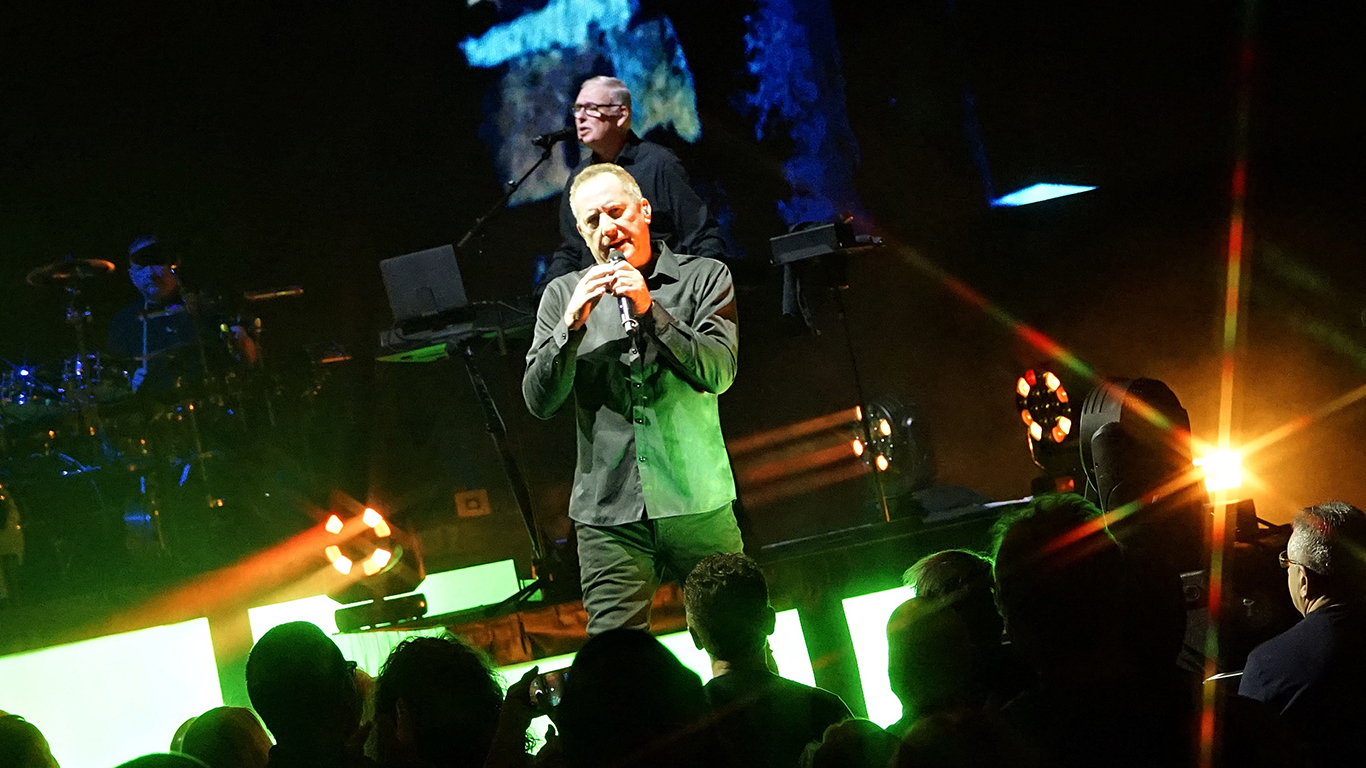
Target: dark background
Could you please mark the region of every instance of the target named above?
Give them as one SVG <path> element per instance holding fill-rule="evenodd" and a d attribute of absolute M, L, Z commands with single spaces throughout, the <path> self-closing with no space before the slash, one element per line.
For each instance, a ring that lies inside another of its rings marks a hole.
<path fill-rule="evenodd" d="M 153 232 L 182 252 L 185 281 L 225 293 L 299 284 L 307 295 L 263 306 L 269 360 L 303 367 L 320 346 L 342 345 L 356 358 L 329 371 L 330 397 L 346 402 L 347 426 L 328 439 L 351 446 L 342 486 L 429 526 L 449 520 L 452 491 L 489 487 L 494 514 L 466 525 L 465 561 L 525 551 L 516 518 L 463 372 L 450 363 L 375 366 L 376 332 L 390 320 L 376 263 L 384 258 L 456 240 L 501 191 L 481 125 L 498 72 L 466 68 L 456 45 L 499 20 L 490 3 L 351 1 L 319 3 L 8 3 L 0 18 L 0 355 L 51 366 L 72 349 L 59 293 L 23 284 L 27 270 L 69 254 L 118 262 L 132 237 Z M 1235 155 L 1243 3 L 919 2 L 832 3 L 851 124 L 859 144 L 860 231 L 882 234 L 890 245 L 851 263 L 846 303 L 867 392 L 914 399 L 931 429 L 940 480 L 1002 499 L 1024 496 L 1034 475 L 1011 390 L 1026 366 L 1059 366 L 1001 322 L 1006 315 L 1039 328 L 1103 375 L 1160 377 L 1183 399 L 1197 437 L 1215 439 L 1232 166 Z M 1350 3 L 1260 2 L 1252 25 L 1246 250 L 1234 441 L 1249 440 L 1366 383 L 1366 290 L 1361 163 L 1362 26 Z M 788 193 L 779 168 L 791 146 L 779 137 L 758 141 L 736 95 L 750 87 L 742 39 L 748 2 L 644 2 L 642 11 L 671 17 L 695 77 L 704 138 L 676 148 L 698 183 L 723 193 L 733 212 L 742 323 L 741 375 L 721 404 L 727 435 L 738 438 L 851 407 L 856 400 L 837 318 L 824 312 L 820 338 L 788 336 L 779 320 L 779 276 L 767 266 L 767 238 L 785 231 L 774 205 Z M 1251 489 L 1263 516 L 1284 522 L 1296 507 L 1334 497 L 1366 504 L 1366 405 L 1351 405 L 1246 460 L 1263 485 Z M 560 537 L 574 446 L 568 418 L 541 424 L 526 416 L 518 392 L 524 342 L 480 352 L 551 530 Z M 556 246 L 554 200 L 513 209 L 459 256 L 472 299 L 501 299 L 529 291 L 534 256 Z M 756 538 L 771 541 L 868 520 L 866 478 L 749 509 Z M 990 209 L 972 132 L 979 131 L 997 195 L 1041 180 L 1096 184 L 1098 191 L 1016 210 Z M 134 292 L 120 274 L 92 289 L 93 335 Z M 925 264 L 934 264 L 994 302 L 994 315 L 960 299 Z"/>

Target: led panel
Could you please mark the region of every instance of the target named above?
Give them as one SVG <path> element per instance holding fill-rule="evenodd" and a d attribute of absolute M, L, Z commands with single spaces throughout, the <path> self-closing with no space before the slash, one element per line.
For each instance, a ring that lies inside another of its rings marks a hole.
<path fill-rule="evenodd" d="M 1097 189 L 1093 186 L 1049 183 L 1037 183 L 997 198 L 991 202 L 991 207 L 1017 207 L 1060 197 L 1072 195 Z"/>
<path fill-rule="evenodd" d="M 223 704 L 207 618 L 176 624 L 156 627 L 0 658 L 0 708 L 25 717 L 43 732 L 62 768 L 109 768 L 146 753 L 166 751 L 181 722 Z"/>
<path fill-rule="evenodd" d="M 336 641 L 344 656 L 374 676 L 393 647 L 406 638 L 420 635 L 435 636 L 445 632 L 441 627 L 411 631 L 376 632 L 339 635 L 333 614 L 341 605 L 323 595 L 249 609 L 248 614 L 254 643 L 271 628 L 292 621 L 307 621 L 315 624 Z M 438 615 L 498 602 L 516 592 L 519 587 L 513 560 L 497 562 L 428 575 L 417 591 L 426 596 L 428 603 L 428 615 Z"/>
<path fill-rule="evenodd" d="M 887 672 L 888 660 L 886 634 L 886 624 L 895 608 L 913 597 L 913 592 L 907 586 L 843 600 L 843 607 L 855 654 L 869 719 L 884 728 L 900 719 L 902 706 L 891 690 Z"/>

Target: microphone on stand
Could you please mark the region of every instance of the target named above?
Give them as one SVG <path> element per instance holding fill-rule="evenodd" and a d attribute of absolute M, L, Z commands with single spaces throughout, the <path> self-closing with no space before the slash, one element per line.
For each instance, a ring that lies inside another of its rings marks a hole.
<path fill-rule="evenodd" d="M 638 323 L 633 314 L 630 299 L 623 296 L 617 297 L 618 306 L 622 324 L 624 329 L 628 334 L 636 330 Z M 612 249 L 609 253 L 609 262 L 620 262 L 625 261 L 625 256 L 619 249 Z"/>
<path fill-rule="evenodd" d="M 575 128 L 564 128 L 550 133 L 537 135 L 531 142 L 536 146 L 543 149 L 548 149 L 558 143 L 574 137 L 577 134 Z"/>

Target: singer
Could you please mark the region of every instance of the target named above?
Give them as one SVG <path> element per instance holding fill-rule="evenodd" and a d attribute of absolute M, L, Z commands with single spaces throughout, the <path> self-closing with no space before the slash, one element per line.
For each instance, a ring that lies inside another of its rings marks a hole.
<path fill-rule="evenodd" d="M 734 289 L 728 268 L 718 260 L 672 252 L 664 243 L 649 239 L 652 208 L 632 176 L 619 165 L 603 163 L 590 166 L 578 175 L 569 193 L 577 228 L 596 265 L 559 277 L 548 285 L 541 300 L 523 382 L 524 397 L 530 411 L 539 418 L 550 419 L 572 395 L 577 419 L 578 456 L 568 514 L 575 523 L 589 635 L 620 627 L 648 629 L 652 597 L 660 579 L 683 579 L 700 559 L 717 552 L 739 552 L 743 547 L 732 509 L 735 487 L 720 426 L 717 403 L 736 375 L 738 343 Z M 625 329 L 631 316 L 638 322 L 634 331 Z"/>
<path fill-rule="evenodd" d="M 632 111 L 631 94 L 624 82 L 616 78 L 601 76 L 583 82 L 572 109 L 574 134 L 591 153 L 573 169 L 561 200 L 560 219 L 562 243 L 553 254 L 538 291 L 556 277 L 593 265 L 594 259 L 577 232 L 569 191 L 577 175 L 594 163 L 614 163 L 626 169 L 634 178 L 653 205 L 652 239 L 664 241 L 674 251 L 714 258 L 724 256 L 724 244 L 716 221 L 709 213 L 705 202 L 696 194 L 676 156 L 665 147 L 639 138 L 631 129 Z M 555 133 L 540 138 L 551 140 Z"/>

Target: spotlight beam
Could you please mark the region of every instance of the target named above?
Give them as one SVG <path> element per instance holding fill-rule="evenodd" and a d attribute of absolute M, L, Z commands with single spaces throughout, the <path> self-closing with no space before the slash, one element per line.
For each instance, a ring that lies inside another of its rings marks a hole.
<path fill-rule="evenodd" d="M 758 450 L 784 444 L 815 433 L 844 426 L 857 419 L 855 407 L 851 407 L 834 413 L 809 419 L 746 436 L 729 440 L 727 445 L 732 457 Z"/>

